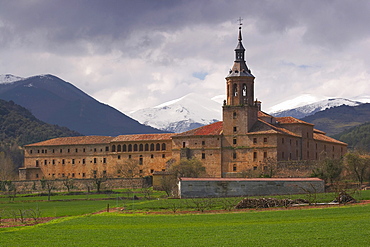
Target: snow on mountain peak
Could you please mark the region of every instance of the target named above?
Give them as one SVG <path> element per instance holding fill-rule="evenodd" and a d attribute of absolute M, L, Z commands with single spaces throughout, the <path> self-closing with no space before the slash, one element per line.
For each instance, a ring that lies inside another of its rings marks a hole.
<path fill-rule="evenodd" d="M 0 75 L 0 84 L 8 84 L 12 83 L 16 81 L 23 80 L 24 78 L 16 76 L 9 74 L 4 74 Z"/>
<path fill-rule="evenodd" d="M 188 130 L 194 127 L 212 123 L 221 119 L 221 109 L 222 102 L 218 103 L 213 100 L 196 93 L 191 93 L 182 97 L 159 105 L 151 108 L 142 109 L 131 113 L 130 116 L 135 119 L 144 124 L 167 131 L 180 132 Z"/>

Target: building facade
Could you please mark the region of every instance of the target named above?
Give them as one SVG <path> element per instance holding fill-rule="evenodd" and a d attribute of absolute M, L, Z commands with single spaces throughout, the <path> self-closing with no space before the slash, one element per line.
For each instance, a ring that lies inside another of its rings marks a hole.
<path fill-rule="evenodd" d="M 218 122 L 185 132 L 176 134 L 155 134 L 123 135 L 115 137 L 99 136 L 87 136 L 58 138 L 24 146 L 25 153 L 24 166 L 19 169 L 20 180 L 28 180 L 46 178 L 89 178 L 102 175 L 108 175 L 113 177 L 134 176 L 147 176 L 159 171 L 166 171 L 171 164 L 182 159 L 196 158 L 202 161 L 209 177 L 239 177 L 257 171 L 267 170 L 271 164 L 281 164 L 290 162 L 298 164 L 304 161 L 315 161 L 326 157 L 336 159 L 340 158 L 347 152 L 347 144 L 326 136 L 324 132 L 315 129 L 314 125 L 292 117 L 274 117 L 261 111 L 261 103 L 254 99 L 254 77 L 247 65 L 245 59 L 245 50 L 242 43 L 242 33 L 239 27 L 238 43 L 235 52 L 235 61 L 226 78 L 226 89 L 227 97 L 223 105 L 223 121 Z"/>

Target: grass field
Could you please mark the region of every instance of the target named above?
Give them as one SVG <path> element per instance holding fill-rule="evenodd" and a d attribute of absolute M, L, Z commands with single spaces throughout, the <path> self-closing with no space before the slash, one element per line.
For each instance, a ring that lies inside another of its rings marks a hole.
<path fill-rule="evenodd" d="M 369 246 L 370 224 L 370 205 L 357 205 L 315 209 L 284 210 L 272 211 L 262 211 L 254 210 L 246 212 L 215 214 L 156 215 L 105 213 L 97 215 L 74 216 L 55 220 L 51 222 L 34 226 L 0 229 L 0 246 Z"/>

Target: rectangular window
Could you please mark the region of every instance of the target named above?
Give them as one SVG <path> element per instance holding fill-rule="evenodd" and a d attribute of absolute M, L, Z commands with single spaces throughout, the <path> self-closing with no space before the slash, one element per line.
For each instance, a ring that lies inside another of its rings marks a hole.
<path fill-rule="evenodd" d="M 234 137 L 233 142 L 234 145 L 237 144 L 237 139 L 235 138 Z"/>
<path fill-rule="evenodd" d="M 237 171 L 237 167 L 235 163 L 233 166 L 233 170 L 234 172 Z"/>
<path fill-rule="evenodd" d="M 183 141 L 183 146 L 181 147 L 185 148 L 186 147 L 186 143 L 184 142 Z"/>
<path fill-rule="evenodd" d="M 233 155 L 233 159 L 236 159 L 237 157 L 237 155 L 234 151 Z"/>
<path fill-rule="evenodd" d="M 62 164 L 64 165 L 65 164 L 65 160 L 63 158 L 62 160 Z"/>
<path fill-rule="evenodd" d="M 235 132 L 237 132 L 237 127 L 235 125 L 233 128 L 234 133 Z"/>
<path fill-rule="evenodd" d="M 256 161 L 257 159 L 257 152 L 254 152 L 253 155 L 253 160 Z"/>
<path fill-rule="evenodd" d="M 77 149 L 76 147 L 75 152 L 78 153 L 78 148 Z"/>
<path fill-rule="evenodd" d="M 85 173 L 82 173 L 82 177 L 85 177 Z"/>
<path fill-rule="evenodd" d="M 264 159 L 268 158 L 267 157 L 267 152 L 264 152 Z"/>
<path fill-rule="evenodd" d="M 82 164 L 85 164 L 85 159 L 82 159 Z"/>
<path fill-rule="evenodd" d="M 205 159 L 206 157 L 205 153 L 202 153 L 202 159 Z"/>
<path fill-rule="evenodd" d="M 165 158 L 166 157 L 165 154 L 162 154 L 162 158 Z"/>
<path fill-rule="evenodd" d="M 263 142 L 264 140 L 264 143 L 267 143 L 267 138 L 264 138 Z"/>
<path fill-rule="evenodd" d="M 253 138 L 253 143 L 256 144 L 257 144 L 257 138 Z"/>
<path fill-rule="evenodd" d="M 106 163 L 106 158 L 103 158 L 103 163 Z"/>
<path fill-rule="evenodd" d="M 286 139 L 282 138 L 282 144 L 284 144 L 285 140 Z"/>
<path fill-rule="evenodd" d="M 98 163 L 97 162 L 97 158 L 94 158 L 94 164 Z"/>
<path fill-rule="evenodd" d="M 72 164 L 75 164 L 75 159 L 72 159 Z"/>
<path fill-rule="evenodd" d="M 202 145 L 204 146 L 205 145 L 205 141 L 202 141 Z"/>
<path fill-rule="evenodd" d="M 47 160 L 44 160 L 44 165 L 47 165 Z"/>

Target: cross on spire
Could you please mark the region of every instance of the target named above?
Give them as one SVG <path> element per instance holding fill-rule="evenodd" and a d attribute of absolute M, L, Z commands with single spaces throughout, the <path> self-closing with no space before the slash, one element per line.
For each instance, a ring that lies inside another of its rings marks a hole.
<path fill-rule="evenodd" d="M 239 26 L 243 25 L 242 24 L 242 20 L 243 20 L 240 16 L 239 19 L 237 21 L 239 22 Z"/>

